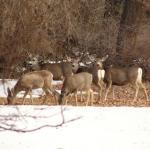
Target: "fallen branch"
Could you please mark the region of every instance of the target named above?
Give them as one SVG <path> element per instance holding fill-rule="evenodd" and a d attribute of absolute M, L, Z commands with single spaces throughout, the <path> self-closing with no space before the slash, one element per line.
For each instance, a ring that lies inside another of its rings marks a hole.
<path fill-rule="evenodd" d="M 0 115 L 0 131 L 8 131 L 19 132 L 24 133 L 33 132 L 47 127 L 50 128 L 57 128 L 74 121 L 81 119 L 81 115 L 80 117 L 73 118 L 69 120 L 66 121 L 65 118 L 64 114 L 64 110 L 65 110 L 67 109 L 62 107 L 64 106 L 60 106 L 60 112 L 61 118 L 62 118 L 60 123 L 55 125 L 45 124 L 47 125 L 42 125 L 38 127 L 30 129 L 22 129 L 17 127 L 16 122 L 17 121 L 22 119 L 25 120 L 27 116 L 28 117 L 29 117 L 33 119 L 44 118 L 49 118 L 45 116 L 39 116 L 27 115 L 23 115 L 20 111 L 18 107 L 16 108 L 17 110 L 17 114 L 14 114 L 10 116 L 11 115 Z"/>

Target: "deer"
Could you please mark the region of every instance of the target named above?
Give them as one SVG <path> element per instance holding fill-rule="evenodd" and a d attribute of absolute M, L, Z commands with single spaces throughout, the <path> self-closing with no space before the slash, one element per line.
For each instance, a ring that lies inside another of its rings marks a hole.
<path fill-rule="evenodd" d="M 145 94 L 147 101 L 148 99 L 148 97 L 146 89 L 142 82 L 142 77 L 143 71 L 142 73 L 142 68 L 137 66 L 129 66 L 125 67 L 115 66 L 112 65 L 110 66 L 109 67 L 105 69 L 105 74 L 104 81 L 106 84 L 106 91 L 104 100 L 108 99 L 107 98 L 108 93 L 110 89 L 113 85 L 122 86 L 128 84 L 128 83 L 133 85 L 135 88 L 135 93 L 134 97 L 133 102 L 136 101 L 138 95 L 139 89 L 140 88 L 142 88 Z"/>
<path fill-rule="evenodd" d="M 78 60 L 79 59 L 75 60 L 69 61 L 71 60 L 64 62 L 65 61 L 50 63 L 41 63 L 39 62 L 35 64 L 30 64 L 30 66 L 33 71 L 38 70 L 46 70 L 50 71 L 53 75 L 53 79 L 56 80 L 62 80 L 67 76 L 69 76 L 75 73 L 78 67 Z"/>
<path fill-rule="evenodd" d="M 82 72 L 82 73 L 75 74 L 71 76 L 69 76 L 64 80 L 63 85 L 61 91 L 60 98 L 59 96 L 58 103 L 61 104 L 62 104 L 64 99 L 65 99 L 67 95 L 68 96 L 73 93 L 74 95 L 75 93 L 76 101 L 76 106 L 77 104 L 77 92 L 79 91 L 83 92 L 81 91 L 86 91 L 87 95 L 87 99 L 86 106 L 87 106 L 91 97 L 91 106 L 93 103 L 93 90 L 91 89 L 92 81 L 93 79 L 92 74 L 86 72 Z"/>
<path fill-rule="evenodd" d="M 35 71 L 29 72 L 21 76 L 14 87 L 10 90 L 9 86 L 7 89 L 8 94 L 7 99 L 7 103 L 10 104 L 14 104 L 14 100 L 17 95 L 20 91 L 25 91 L 23 98 L 23 105 L 25 102 L 25 97 L 28 95 L 26 94 L 30 94 L 30 98 L 32 102 L 33 105 L 32 93 L 32 89 L 42 88 L 46 95 L 50 93 L 51 91 L 53 94 L 55 93 L 53 89 L 52 90 L 52 85 L 53 77 L 52 73 L 46 70 L 41 70 L 39 71 Z"/>
<path fill-rule="evenodd" d="M 103 63 L 107 60 L 108 56 L 108 55 L 105 56 L 101 58 L 98 58 L 88 66 L 83 67 L 85 66 L 83 66 L 78 68 L 77 73 L 83 72 L 87 72 L 92 74 L 93 78 L 92 83 L 97 87 L 99 91 L 98 93 L 98 97 L 97 101 L 99 101 L 100 100 L 102 95 L 102 91 L 105 85 L 104 82 L 105 71 L 103 65 Z"/>
<path fill-rule="evenodd" d="M 53 75 L 53 79 L 56 80 L 61 80 L 68 76 L 72 75 L 74 73 L 73 68 L 73 67 L 72 63 L 68 62 L 62 62 L 58 63 L 50 63 L 52 64 L 48 63 L 42 64 L 40 65 L 40 69 L 45 69 L 50 71 Z"/>

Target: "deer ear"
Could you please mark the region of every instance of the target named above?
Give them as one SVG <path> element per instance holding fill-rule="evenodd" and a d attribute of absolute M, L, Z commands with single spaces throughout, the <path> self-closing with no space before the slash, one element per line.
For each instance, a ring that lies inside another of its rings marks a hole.
<path fill-rule="evenodd" d="M 105 55 L 107 56 L 102 57 L 101 61 L 103 62 L 107 59 L 109 55 Z"/>

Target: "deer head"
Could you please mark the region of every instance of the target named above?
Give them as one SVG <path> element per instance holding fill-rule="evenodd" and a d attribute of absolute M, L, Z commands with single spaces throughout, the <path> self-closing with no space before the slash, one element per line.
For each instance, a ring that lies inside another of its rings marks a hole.
<path fill-rule="evenodd" d="M 107 57 L 108 59 L 108 55 L 105 56 L 101 58 L 96 59 L 95 63 L 96 65 L 96 67 L 100 68 L 98 69 L 103 69 L 103 62 L 106 61 Z"/>

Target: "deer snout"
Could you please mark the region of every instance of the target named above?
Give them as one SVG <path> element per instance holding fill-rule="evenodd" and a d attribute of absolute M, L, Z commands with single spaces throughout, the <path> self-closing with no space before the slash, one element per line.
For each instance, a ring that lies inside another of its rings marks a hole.
<path fill-rule="evenodd" d="M 75 64 L 72 64 L 73 69 L 75 66 Z"/>

